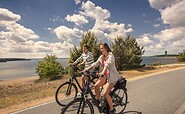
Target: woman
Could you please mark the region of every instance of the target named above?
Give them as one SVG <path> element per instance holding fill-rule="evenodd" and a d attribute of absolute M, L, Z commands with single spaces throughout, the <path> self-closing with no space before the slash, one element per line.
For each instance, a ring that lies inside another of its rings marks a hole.
<path fill-rule="evenodd" d="M 89 67 L 84 70 L 90 70 L 88 69 L 94 68 L 98 66 L 100 66 L 100 72 L 98 74 L 99 78 L 95 85 L 95 91 L 96 97 L 99 103 L 100 99 L 100 93 L 99 88 L 103 85 L 105 84 L 104 88 L 104 92 L 103 94 L 107 101 L 109 105 L 110 109 L 110 114 L 111 114 L 115 113 L 115 109 L 114 109 L 112 104 L 112 100 L 109 94 L 109 93 L 118 80 L 121 78 L 115 66 L 115 60 L 114 56 L 111 51 L 111 50 L 108 45 L 107 43 L 104 43 L 100 45 L 100 50 L 102 54 L 95 63 L 94 63 Z"/>

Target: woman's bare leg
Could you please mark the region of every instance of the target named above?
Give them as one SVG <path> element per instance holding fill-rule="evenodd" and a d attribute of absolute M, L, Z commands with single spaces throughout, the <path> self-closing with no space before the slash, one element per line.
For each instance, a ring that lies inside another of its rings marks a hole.
<path fill-rule="evenodd" d="M 107 101 L 109 105 L 111 111 L 112 109 L 113 111 L 112 99 L 109 94 L 114 85 L 113 83 L 106 83 L 104 87 L 104 93 L 103 94 Z"/>
<path fill-rule="evenodd" d="M 96 83 L 95 84 L 95 88 L 94 88 L 96 96 L 97 99 L 100 100 L 100 87 L 106 83 L 106 77 L 100 77 Z"/>

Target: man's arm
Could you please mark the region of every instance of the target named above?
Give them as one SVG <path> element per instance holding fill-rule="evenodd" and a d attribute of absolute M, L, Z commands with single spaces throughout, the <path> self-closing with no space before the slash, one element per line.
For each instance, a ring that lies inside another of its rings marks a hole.
<path fill-rule="evenodd" d="M 78 64 L 83 58 L 82 55 L 72 64 L 74 65 Z"/>

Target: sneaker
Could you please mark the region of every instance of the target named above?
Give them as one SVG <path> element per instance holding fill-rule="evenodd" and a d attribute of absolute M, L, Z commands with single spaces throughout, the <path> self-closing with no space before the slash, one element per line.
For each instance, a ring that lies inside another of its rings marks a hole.
<path fill-rule="evenodd" d="M 82 89 L 82 92 L 78 93 L 77 96 L 81 96 L 85 90 L 86 89 Z"/>
<path fill-rule="evenodd" d="M 81 96 L 82 94 L 83 93 L 78 93 L 77 96 Z"/>
<path fill-rule="evenodd" d="M 114 109 L 109 111 L 109 114 L 115 114 L 116 110 L 115 107 Z"/>

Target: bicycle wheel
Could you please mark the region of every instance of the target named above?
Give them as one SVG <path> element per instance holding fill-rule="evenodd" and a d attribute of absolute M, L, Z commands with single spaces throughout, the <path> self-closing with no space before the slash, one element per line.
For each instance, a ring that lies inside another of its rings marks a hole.
<path fill-rule="evenodd" d="M 112 96 L 113 106 L 116 110 L 116 114 L 119 114 L 123 112 L 126 107 L 128 98 L 126 97 L 128 97 L 127 94 L 126 89 L 115 89 L 112 93 L 111 98 Z"/>
<path fill-rule="evenodd" d="M 94 110 L 92 105 L 89 100 L 85 100 L 84 98 L 79 98 L 75 99 L 75 100 L 71 102 L 63 108 L 61 114 L 94 114 Z"/>
<path fill-rule="evenodd" d="M 66 105 L 70 102 L 74 100 L 76 97 L 78 92 L 77 88 L 75 84 L 70 82 L 66 82 L 64 83 L 57 88 L 55 95 L 56 102 L 61 106 L 65 106 Z"/>

